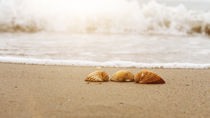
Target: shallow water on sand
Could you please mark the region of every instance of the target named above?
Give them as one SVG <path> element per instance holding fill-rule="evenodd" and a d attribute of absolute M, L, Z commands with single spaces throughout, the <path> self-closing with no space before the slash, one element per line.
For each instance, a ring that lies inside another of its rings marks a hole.
<path fill-rule="evenodd" d="M 62 34 L 48 33 L 26 34 L 22 33 L 12 34 L 0 34 L 0 57 L 4 57 L 8 59 L 17 57 L 41 59 L 60 60 L 60 63 L 65 60 L 66 61 L 78 60 L 82 63 L 83 61 L 100 62 L 118 62 L 123 64 L 123 62 L 150 63 L 156 64 L 163 63 L 182 63 L 205 64 L 210 64 L 210 38 L 205 36 L 180 36 L 172 35 L 168 36 L 164 35 L 157 35 L 117 34 Z"/>

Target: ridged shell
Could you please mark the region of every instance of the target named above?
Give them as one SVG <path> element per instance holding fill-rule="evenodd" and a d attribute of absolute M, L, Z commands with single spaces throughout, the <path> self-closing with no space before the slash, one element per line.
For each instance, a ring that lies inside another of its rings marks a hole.
<path fill-rule="evenodd" d="M 147 84 L 164 84 L 165 82 L 160 76 L 155 73 L 152 72 L 147 70 L 143 70 L 143 71 L 138 72 L 135 77 L 135 81 L 136 83 Z"/>
<path fill-rule="evenodd" d="M 122 70 L 118 71 L 112 75 L 111 81 L 121 82 L 125 82 L 134 81 L 134 75 L 130 72 L 126 70 Z"/>
<path fill-rule="evenodd" d="M 96 82 L 102 82 L 109 81 L 109 76 L 106 72 L 102 71 L 96 71 L 91 73 L 86 77 L 85 81 Z"/>

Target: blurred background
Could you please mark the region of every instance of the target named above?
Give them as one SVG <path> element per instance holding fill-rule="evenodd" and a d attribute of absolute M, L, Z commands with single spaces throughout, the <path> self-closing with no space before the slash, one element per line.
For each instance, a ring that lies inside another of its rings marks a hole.
<path fill-rule="evenodd" d="M 209 66 L 210 60 L 210 1 L 206 0 L 158 0 L 154 1 L 146 0 L 0 0 L 0 62 L 16 62 L 42 64 L 71 65 L 94 66 L 140 67 L 188 67 L 193 68 Z"/>

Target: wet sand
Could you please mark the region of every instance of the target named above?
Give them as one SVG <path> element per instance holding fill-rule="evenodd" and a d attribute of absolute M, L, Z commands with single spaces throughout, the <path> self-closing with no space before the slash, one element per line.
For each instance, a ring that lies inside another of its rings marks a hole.
<path fill-rule="evenodd" d="M 149 85 L 137 84 L 133 82 L 128 82 L 122 83 L 118 82 L 90 83 L 85 82 L 84 79 L 89 73 L 99 69 L 95 67 L 58 66 L 31 65 L 21 64 L 14 64 L 0 63 L 0 117 L 3 118 L 100 118 L 104 117 L 111 118 L 138 118 L 142 117 L 151 118 L 206 118 L 210 117 L 210 69 L 148 69 L 155 72 L 162 76 L 166 82 L 166 84 L 160 85 Z M 143 69 L 131 68 L 100 68 L 106 71 L 111 75 L 118 70 L 123 69 L 129 70 L 134 73 L 135 73 Z"/>

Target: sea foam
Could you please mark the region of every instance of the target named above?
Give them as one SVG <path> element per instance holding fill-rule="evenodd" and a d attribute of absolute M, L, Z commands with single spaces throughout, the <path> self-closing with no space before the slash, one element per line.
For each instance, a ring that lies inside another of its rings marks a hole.
<path fill-rule="evenodd" d="M 48 65 L 55 65 L 72 66 L 89 66 L 106 67 L 126 67 L 143 68 L 184 68 L 201 69 L 206 69 L 210 68 L 210 64 L 204 64 L 186 63 L 143 63 L 124 61 L 116 61 L 98 62 L 94 61 L 76 60 L 62 60 L 44 59 L 28 58 L 20 57 L 2 56 L 0 58 L 0 62 L 9 63 L 13 63 L 30 64 Z"/>
<path fill-rule="evenodd" d="M 97 33 L 147 33 L 170 34 L 190 34 L 195 33 L 206 34 L 210 34 L 210 11 L 199 11 L 187 9 L 184 5 L 173 6 L 169 6 L 152 1 L 144 4 L 140 4 L 137 0 L 89 0 L 32 0 L 0 0 L 0 32 L 38 32 L 42 31 L 47 32 L 57 32 L 80 33 L 88 33 L 92 32 Z"/>

